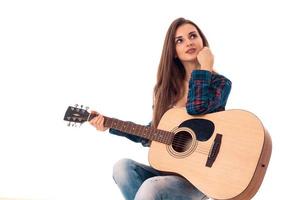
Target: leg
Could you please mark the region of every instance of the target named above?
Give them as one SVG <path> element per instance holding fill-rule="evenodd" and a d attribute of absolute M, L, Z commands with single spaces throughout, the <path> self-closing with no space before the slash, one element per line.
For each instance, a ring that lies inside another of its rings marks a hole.
<path fill-rule="evenodd" d="M 113 177 L 115 181 L 122 193 L 126 200 L 133 200 L 136 194 L 136 193 L 142 184 L 145 180 L 151 177 L 160 175 L 160 173 L 152 168 L 129 159 L 122 159 L 115 164 L 113 170 Z"/>
<path fill-rule="evenodd" d="M 209 199 L 201 192 L 185 179 L 179 176 L 176 176 L 172 175 L 170 176 L 158 176 L 147 179 L 141 186 L 138 191 L 134 199 L 135 200 L 162 200 L 160 199 L 167 200 L 202 200 Z"/>

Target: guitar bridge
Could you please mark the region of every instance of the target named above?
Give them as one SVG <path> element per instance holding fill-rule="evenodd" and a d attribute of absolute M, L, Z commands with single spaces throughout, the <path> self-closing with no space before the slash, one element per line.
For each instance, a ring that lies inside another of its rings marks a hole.
<path fill-rule="evenodd" d="M 214 140 L 214 142 L 210 152 L 207 159 L 206 166 L 207 167 L 212 167 L 213 164 L 216 159 L 217 156 L 219 152 L 222 140 L 222 136 L 221 134 L 217 134 Z"/>

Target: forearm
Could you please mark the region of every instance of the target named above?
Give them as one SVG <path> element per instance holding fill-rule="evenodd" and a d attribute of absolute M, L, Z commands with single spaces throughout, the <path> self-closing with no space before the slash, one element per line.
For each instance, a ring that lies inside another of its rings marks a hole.
<path fill-rule="evenodd" d="M 204 70 L 194 70 L 192 73 L 189 88 L 188 99 L 186 107 L 189 114 L 195 115 L 200 114 L 204 114 L 224 110 L 231 88 L 231 81 L 225 77 L 221 75 Z"/>

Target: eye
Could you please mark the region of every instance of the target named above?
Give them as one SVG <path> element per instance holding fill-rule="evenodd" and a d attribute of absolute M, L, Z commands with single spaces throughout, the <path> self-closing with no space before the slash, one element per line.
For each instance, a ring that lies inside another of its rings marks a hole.
<path fill-rule="evenodd" d="M 181 44 L 183 41 L 183 39 L 178 39 L 174 42 L 177 44 Z"/>
<path fill-rule="evenodd" d="M 195 33 L 194 33 L 190 35 L 191 40 L 192 39 L 197 38 L 197 34 Z"/>

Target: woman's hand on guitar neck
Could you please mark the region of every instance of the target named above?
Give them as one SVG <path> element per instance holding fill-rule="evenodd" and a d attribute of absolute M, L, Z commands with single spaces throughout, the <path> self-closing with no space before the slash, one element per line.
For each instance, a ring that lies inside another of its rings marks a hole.
<path fill-rule="evenodd" d="M 91 120 L 90 119 L 90 124 L 95 127 L 98 131 L 105 131 L 109 128 L 108 127 L 104 127 L 104 119 L 103 115 L 102 115 L 99 113 L 95 111 L 91 111 L 92 116 L 93 115 L 98 115 L 95 117 Z"/>

